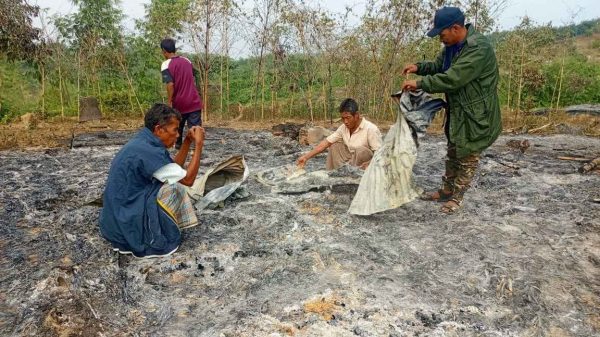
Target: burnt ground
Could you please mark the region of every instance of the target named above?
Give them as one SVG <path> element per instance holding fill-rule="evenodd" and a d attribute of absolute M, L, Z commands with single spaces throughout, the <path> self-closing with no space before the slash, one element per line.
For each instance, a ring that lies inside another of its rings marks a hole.
<path fill-rule="evenodd" d="M 472 190 L 467 194 L 464 207 L 458 214 L 447 216 L 438 213 L 439 204 L 416 200 L 398 209 L 367 217 L 347 215 L 353 189 L 289 195 L 274 195 L 251 175 L 246 185 L 253 195 L 249 199 L 227 202 L 224 208 L 202 212 L 200 226 L 184 231 L 184 240 L 178 252 L 170 258 L 147 260 L 113 254 L 98 232 L 99 207 L 87 204 L 101 195 L 111 159 L 119 148 L 116 136 L 125 141 L 130 133 L 103 137 L 109 146 L 91 139 L 72 149 L 0 152 L 0 269 L 0 336 L 542 336 L 597 336 L 600 332 L 600 203 L 600 175 L 578 173 L 579 162 L 558 160 L 558 156 L 600 157 L 600 139 L 572 136 L 503 136 L 485 154 Z M 292 163 L 305 148 L 286 138 L 275 138 L 268 132 L 209 129 L 202 164 L 206 167 L 239 152 L 244 154 L 253 174 L 262 169 Z M 443 167 L 444 138 L 432 136 L 423 140 L 415 170 L 416 183 L 427 189 L 437 187 Z M 505 145 L 511 139 L 528 139 L 532 145 L 524 154 Z M 324 155 L 311 161 L 309 170 L 324 164 Z"/>

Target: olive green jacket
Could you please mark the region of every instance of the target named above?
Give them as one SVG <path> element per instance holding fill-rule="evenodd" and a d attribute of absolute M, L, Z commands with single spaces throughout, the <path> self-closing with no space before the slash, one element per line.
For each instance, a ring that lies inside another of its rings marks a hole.
<path fill-rule="evenodd" d="M 417 63 L 417 74 L 423 76 L 416 86 L 429 93 L 446 93 L 450 119 L 449 124 L 449 141 L 455 144 L 457 148 L 457 156 L 461 157 L 480 152 L 491 145 L 497 138 L 502 130 L 501 117 L 497 91 L 499 76 L 496 58 L 493 48 L 488 38 L 479 33 L 470 25 L 466 25 L 468 32 L 465 43 L 461 51 L 452 59 L 450 68 L 443 73 L 442 69 L 446 48 L 442 50 L 435 61 Z"/>

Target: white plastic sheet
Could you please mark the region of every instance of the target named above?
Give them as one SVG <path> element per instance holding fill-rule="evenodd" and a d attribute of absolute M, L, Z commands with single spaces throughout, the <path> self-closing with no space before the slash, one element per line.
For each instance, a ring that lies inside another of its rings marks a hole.
<path fill-rule="evenodd" d="M 416 160 L 417 152 L 416 137 L 413 138 L 413 132 L 417 135 L 422 135 L 434 116 L 442 107 L 444 103 L 439 99 L 432 99 L 430 95 L 421 91 L 416 93 L 402 93 L 397 121 L 391 128 L 385 137 L 382 146 L 374 155 L 360 182 L 357 192 L 349 208 L 349 213 L 359 215 L 369 215 L 398 207 L 413 200 L 423 192 L 416 186 L 413 180 L 412 170 Z M 406 121 L 405 113 L 411 118 L 412 129 Z"/>
<path fill-rule="evenodd" d="M 412 169 L 416 160 L 417 148 L 412 136 L 411 131 L 403 115 L 400 113 L 395 124 L 391 128 L 384 139 L 382 147 L 375 153 L 361 180 L 356 194 L 350 206 L 349 213 L 359 215 L 368 215 L 390 209 L 396 208 L 416 198 L 422 191 L 415 186 L 412 177 Z"/>

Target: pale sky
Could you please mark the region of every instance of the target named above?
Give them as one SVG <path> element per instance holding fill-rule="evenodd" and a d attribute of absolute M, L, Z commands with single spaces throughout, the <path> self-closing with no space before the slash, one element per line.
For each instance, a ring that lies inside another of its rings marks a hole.
<path fill-rule="evenodd" d="M 501 29 L 508 29 L 513 27 L 520 22 L 520 18 L 526 15 L 530 17 L 539 23 L 544 23 L 551 22 L 555 25 L 562 25 L 573 21 L 578 22 L 600 17 L 600 1 L 596 0 L 573 0 L 569 1 L 563 0 L 554 1 L 544 0 L 508 0 L 506 8 L 500 16 L 498 20 Z M 132 19 L 141 18 L 144 14 L 143 4 L 148 3 L 150 0 L 126 0 L 121 2 L 121 6 L 128 17 L 128 22 L 126 25 L 132 27 Z M 49 8 L 49 13 L 68 13 L 73 12 L 75 7 L 70 0 L 31 0 L 31 2 L 36 3 L 43 8 Z M 334 12 L 341 12 L 347 6 L 353 7 L 359 12 L 364 6 L 364 1 L 354 0 L 347 1 L 341 0 L 319 0 L 318 2 L 324 7 Z"/>
<path fill-rule="evenodd" d="M 507 0 L 506 5 L 496 21 L 500 29 L 504 30 L 512 28 L 520 23 L 522 17 L 528 16 L 539 24 L 551 22 L 555 26 L 560 26 L 592 19 L 600 18 L 600 0 L 559 0 L 555 1 L 547 0 Z M 121 6 L 126 17 L 124 24 L 126 30 L 132 32 L 134 28 L 134 20 L 144 17 L 144 4 L 151 0 L 121 0 Z M 318 3 L 323 7 L 335 13 L 342 13 L 345 7 L 352 7 L 357 14 L 362 13 L 364 6 L 364 0 L 307 0 L 308 3 Z M 31 3 L 37 4 L 42 8 L 47 8 L 47 17 L 56 14 L 68 14 L 77 10 L 70 0 L 30 0 Z M 246 4 L 252 0 L 245 0 Z"/>

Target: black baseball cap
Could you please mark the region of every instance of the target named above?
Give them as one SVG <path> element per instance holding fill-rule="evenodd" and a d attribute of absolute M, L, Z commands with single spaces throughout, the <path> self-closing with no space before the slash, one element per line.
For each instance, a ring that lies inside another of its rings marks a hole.
<path fill-rule="evenodd" d="M 434 37 L 440 34 L 442 30 L 447 28 L 455 24 L 459 24 L 464 25 L 465 18 L 463 12 L 459 8 L 455 7 L 443 7 L 436 11 L 434 18 L 434 26 L 427 34 L 428 37 Z"/>
<path fill-rule="evenodd" d="M 163 39 L 160 44 L 161 49 L 165 50 L 166 52 L 173 53 L 176 51 L 175 42 L 174 40 L 170 38 L 165 38 L 167 39 Z"/>

